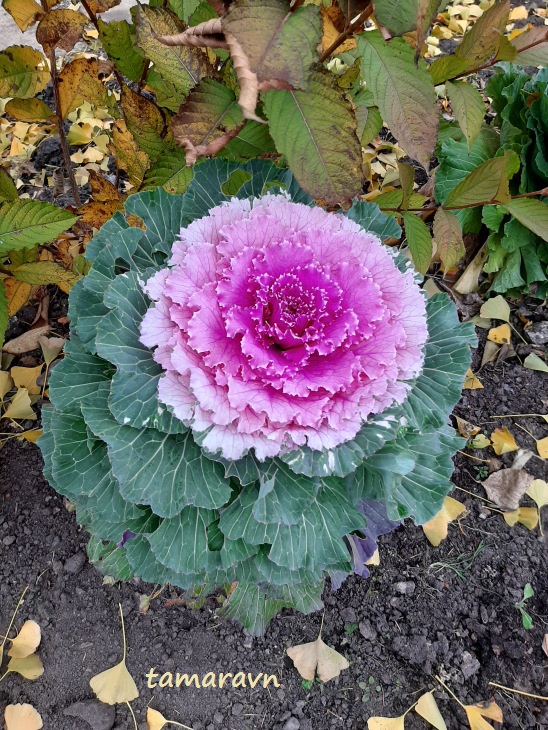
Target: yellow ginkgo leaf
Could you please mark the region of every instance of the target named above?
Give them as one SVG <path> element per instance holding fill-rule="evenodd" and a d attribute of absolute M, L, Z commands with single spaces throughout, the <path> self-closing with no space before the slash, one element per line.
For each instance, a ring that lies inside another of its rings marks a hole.
<path fill-rule="evenodd" d="M 428 540 L 433 546 L 437 546 L 447 537 L 448 531 L 448 524 L 466 511 L 464 505 L 451 497 L 446 497 L 440 511 L 429 521 L 422 525 L 423 530 Z"/>
<path fill-rule="evenodd" d="M 29 430 L 22 433 L 16 437 L 20 440 L 25 440 L 31 443 L 35 443 L 42 434 L 44 430 L 40 429 L 32 429 L 34 430 Z"/>
<path fill-rule="evenodd" d="M 481 429 L 473 424 L 465 420 L 458 417 L 455 417 L 457 425 L 457 429 L 461 436 L 466 438 L 470 438 L 478 434 Z"/>
<path fill-rule="evenodd" d="M 531 482 L 525 493 L 534 500 L 540 510 L 544 506 L 548 506 L 548 483 L 540 479 L 536 479 Z"/>
<path fill-rule="evenodd" d="M 7 672 L 14 672 L 19 674 L 25 678 L 32 681 L 36 679 L 42 675 L 44 671 L 43 665 L 39 657 L 35 654 L 31 654 L 22 658 L 13 657 L 10 661 L 7 667 Z"/>
<path fill-rule="evenodd" d="M 548 437 L 544 438 L 536 441 L 536 445 L 539 456 L 543 459 L 548 459 Z"/>
<path fill-rule="evenodd" d="M 504 513 L 503 516 L 508 525 L 512 527 L 517 523 L 520 523 L 530 530 L 534 530 L 538 526 L 539 517 L 538 510 L 535 508 L 521 507 L 516 510 Z"/>
<path fill-rule="evenodd" d="M 477 449 L 482 449 L 486 448 L 491 445 L 491 440 L 484 435 L 486 434 L 480 433 L 473 438 L 470 442 L 470 447 Z"/>
<path fill-rule="evenodd" d="M 313 681 L 316 673 L 321 682 L 326 682 L 340 675 L 341 671 L 348 668 L 349 664 L 346 658 L 324 643 L 320 634 L 315 641 L 287 648 L 287 654 L 292 660 L 299 674 L 306 680 Z"/>
<path fill-rule="evenodd" d="M 490 329 L 488 336 L 488 340 L 498 345 L 509 344 L 511 340 L 511 333 L 509 324 L 503 324 L 498 327 Z"/>
<path fill-rule="evenodd" d="M 475 705 L 465 705 L 463 706 L 466 713 L 471 730 L 493 730 L 493 726 L 483 718 L 491 719 L 499 723 L 503 723 L 503 714 L 501 709 L 494 700 L 489 703 L 479 703 Z"/>
<path fill-rule="evenodd" d="M 506 427 L 503 427 L 495 430 L 491 435 L 491 440 L 496 454 L 500 455 L 518 450 L 518 446 L 513 436 Z"/>
<path fill-rule="evenodd" d="M 465 376 L 465 380 L 463 388 L 466 389 L 483 389 L 484 386 L 481 382 L 475 375 L 469 367 Z"/>
<path fill-rule="evenodd" d="M 510 319 L 510 307 L 504 298 L 500 294 L 484 303 L 480 309 L 480 317 L 487 319 L 497 319 L 508 323 Z"/>
<path fill-rule="evenodd" d="M 441 714 L 433 695 L 433 692 L 427 692 L 421 696 L 415 706 L 415 711 L 429 723 L 439 730 L 447 730 L 446 724 Z"/>
<path fill-rule="evenodd" d="M 43 336 L 38 340 L 43 353 L 46 366 L 49 366 L 59 355 L 65 344 L 65 339 L 58 337 L 51 337 Z"/>
<path fill-rule="evenodd" d="M 35 708 L 28 704 L 17 704 L 13 705 L 8 705 L 5 709 L 5 718 L 6 730 L 40 730 L 43 726 L 42 718 Z"/>
<path fill-rule="evenodd" d="M 514 21 L 518 20 L 527 19 L 528 15 L 528 12 L 525 6 L 521 5 L 512 9 L 509 14 L 508 21 Z"/>
<path fill-rule="evenodd" d="M 9 373 L 5 371 L 0 371 L 0 399 L 3 399 L 6 394 L 10 391 L 13 386 L 13 382 L 11 377 Z"/>
<path fill-rule="evenodd" d="M 193 730 L 185 725 L 176 721 L 168 720 L 158 711 L 148 707 L 146 719 L 148 730 L 162 730 L 166 724 L 173 725 L 184 728 L 187 730 Z"/>
<path fill-rule="evenodd" d="M 90 681 L 90 685 L 99 700 L 106 704 L 113 705 L 113 704 L 130 702 L 138 697 L 139 695 L 136 685 L 126 666 L 124 658 L 120 663 L 109 669 L 93 677 Z"/>
<path fill-rule="evenodd" d="M 374 717 L 368 718 L 367 725 L 369 730 L 404 730 L 405 714 L 395 718 Z"/>
<path fill-rule="evenodd" d="M 29 394 L 26 388 L 19 388 L 17 392 L 11 400 L 9 405 L 2 416 L 2 418 L 17 420 L 36 420 L 37 416 L 32 409 Z"/>
<path fill-rule="evenodd" d="M 8 656 L 19 659 L 27 657 L 35 652 L 41 641 L 41 632 L 40 627 L 34 620 L 28 620 L 23 625 L 20 632 L 15 638 L 11 640 L 12 645 L 9 651 L 7 652 Z"/>
<path fill-rule="evenodd" d="M 41 373 L 43 365 L 40 365 L 34 368 L 17 367 L 17 366 L 12 367 L 10 372 L 15 385 L 19 388 L 26 388 L 30 395 L 35 395 L 40 393 L 40 386 L 36 384 L 37 379 Z"/>
<path fill-rule="evenodd" d="M 365 562 L 365 565 L 379 565 L 380 563 L 380 556 L 378 548 L 376 548 L 374 552 L 370 558 Z"/>

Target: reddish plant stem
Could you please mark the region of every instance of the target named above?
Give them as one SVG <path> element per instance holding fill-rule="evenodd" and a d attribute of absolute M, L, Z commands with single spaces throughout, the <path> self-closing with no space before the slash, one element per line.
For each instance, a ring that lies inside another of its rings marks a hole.
<path fill-rule="evenodd" d="M 350 24 L 346 30 L 342 32 L 320 57 L 319 61 L 322 62 L 329 58 L 336 49 L 350 36 L 359 28 L 362 26 L 365 21 L 373 12 L 373 6 L 370 4 L 358 17 L 354 22 Z"/>
<path fill-rule="evenodd" d="M 139 93 L 141 92 L 142 88 L 145 84 L 146 79 L 150 66 L 150 60 L 147 59 L 145 62 L 142 73 L 137 85 L 137 92 Z"/>
<path fill-rule="evenodd" d="M 382 211 L 395 212 L 409 212 L 428 213 L 431 211 L 435 211 L 439 208 L 449 211 L 457 210 L 461 210 L 488 205 L 505 205 L 495 200 L 490 200 L 481 202 L 459 206 L 454 206 L 436 205 L 423 208 L 410 208 L 403 210 L 400 206 L 393 208 L 381 208 Z M 548 188 L 542 188 L 544 189 L 523 194 L 511 196 L 510 200 L 539 196 L 548 196 Z"/>
<path fill-rule="evenodd" d="M 470 71 L 463 72 L 446 80 L 451 81 L 468 76 L 489 68 L 493 66 L 500 60 L 496 57 L 487 63 L 476 68 Z M 536 46 L 546 42 L 546 38 L 543 38 L 519 50 L 519 52 L 522 53 Z"/>
<path fill-rule="evenodd" d="M 75 205 L 79 208 L 81 205 L 81 201 L 75 176 L 70 157 L 70 151 L 64 127 L 64 122 L 60 98 L 59 94 L 58 77 L 56 64 L 55 49 L 52 49 L 49 55 L 49 59 L 50 65 L 55 107 L 57 122 L 57 126 L 64 163 L 69 180 Z"/>

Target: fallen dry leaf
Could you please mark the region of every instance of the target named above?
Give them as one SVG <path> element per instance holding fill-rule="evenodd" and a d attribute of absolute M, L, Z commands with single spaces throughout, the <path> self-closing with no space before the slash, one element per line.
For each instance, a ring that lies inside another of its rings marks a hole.
<path fill-rule="evenodd" d="M 25 440 L 31 443 L 35 443 L 42 434 L 44 430 L 40 429 L 32 429 L 34 430 L 25 431 L 16 437 L 20 440 Z"/>
<path fill-rule="evenodd" d="M 535 439 L 537 449 L 539 456 L 543 459 L 548 459 L 548 437 L 538 440 Z"/>
<path fill-rule="evenodd" d="M 509 324 L 504 324 L 494 328 L 490 329 L 488 336 L 488 340 L 498 345 L 509 344 L 511 340 L 511 333 Z"/>
<path fill-rule="evenodd" d="M 39 341 L 40 337 L 48 334 L 51 328 L 48 324 L 32 329 L 17 337 L 7 342 L 2 348 L 4 352 L 15 355 L 23 354 L 39 348 Z"/>
<path fill-rule="evenodd" d="M 22 658 L 15 657 L 11 659 L 7 667 L 7 672 L 14 672 L 19 674 L 25 678 L 32 681 L 36 679 L 42 675 L 44 671 L 43 665 L 39 657 L 35 653 Z"/>
<path fill-rule="evenodd" d="M 503 469 L 492 474 L 482 483 L 489 499 L 503 509 L 510 510 L 517 510 L 521 499 L 533 480 L 533 476 L 524 470 L 511 468 L 509 469 Z"/>
<path fill-rule="evenodd" d="M 481 362 L 481 367 L 488 363 L 496 360 L 499 352 L 501 348 L 494 342 L 488 340 L 485 344 Z"/>
<path fill-rule="evenodd" d="M 548 634 L 545 634 L 543 640 L 542 644 L 542 648 L 545 654 L 548 656 Z"/>
<path fill-rule="evenodd" d="M 483 718 L 488 718 L 500 723 L 503 723 L 503 714 L 501 709 L 494 700 L 488 703 L 479 703 L 475 705 L 462 705 L 467 715 L 471 730 L 492 730 L 492 726 Z"/>
<path fill-rule="evenodd" d="M 514 527 L 516 523 L 520 523 L 528 529 L 533 530 L 537 527 L 539 520 L 539 514 L 537 508 L 521 507 L 511 512 L 505 512 L 503 515 L 504 519 L 510 527 Z"/>
<path fill-rule="evenodd" d="M 544 506 L 548 506 L 548 483 L 540 479 L 534 479 L 528 487 L 526 491 L 527 495 L 534 500 L 540 510 Z"/>
<path fill-rule="evenodd" d="M 306 680 L 313 681 L 316 673 L 321 682 L 326 682 L 340 675 L 341 671 L 349 667 L 349 664 L 346 658 L 324 643 L 320 634 L 315 641 L 287 648 L 287 654 L 292 660 L 299 674 Z"/>
<path fill-rule="evenodd" d="M 460 435 L 468 439 L 476 435 L 480 432 L 480 427 L 476 426 L 465 420 L 455 416 L 458 431 Z"/>
<path fill-rule="evenodd" d="M 27 390 L 24 388 L 19 388 L 17 392 L 11 400 L 9 405 L 5 411 L 1 418 L 16 420 L 36 420 L 37 416 L 32 409 L 31 404 L 30 397 Z"/>
<path fill-rule="evenodd" d="M 548 366 L 539 356 L 534 353 L 530 353 L 524 360 L 523 364 L 526 368 L 543 372 L 548 372 Z"/>
<path fill-rule="evenodd" d="M 509 22 L 518 20 L 527 19 L 528 15 L 528 12 L 525 6 L 521 5 L 514 8 L 510 11 L 509 16 Z"/>
<path fill-rule="evenodd" d="M 65 341 L 63 338 L 57 337 L 53 337 L 49 338 L 45 336 L 41 336 L 39 339 L 39 344 L 42 350 L 42 351 L 47 368 L 56 359 L 64 347 Z"/>
<path fill-rule="evenodd" d="M 173 721 L 168 720 L 158 711 L 148 707 L 147 712 L 146 721 L 148 730 L 162 730 L 166 724 L 172 724 L 186 729 L 187 730 L 191 730 L 193 729 L 181 723 Z"/>
<path fill-rule="evenodd" d="M 484 386 L 481 382 L 475 375 L 470 368 L 466 371 L 465 380 L 463 388 L 466 389 L 483 389 Z"/>
<path fill-rule="evenodd" d="M 477 449 L 482 449 L 486 448 L 491 445 L 490 439 L 486 437 L 482 432 L 473 438 L 470 442 L 470 447 Z"/>
<path fill-rule="evenodd" d="M 42 364 L 33 368 L 16 367 L 16 366 L 12 367 L 10 373 L 15 385 L 19 388 L 23 387 L 27 389 L 29 395 L 35 395 L 40 393 L 40 386 L 38 386 L 36 382 L 42 370 Z"/>
<path fill-rule="evenodd" d="M 5 718 L 6 730 L 40 730 L 43 726 L 42 718 L 35 708 L 30 705 L 31 704 L 22 704 L 8 705 L 5 709 Z"/>
<path fill-rule="evenodd" d="M 27 620 L 23 625 L 19 633 L 15 638 L 10 640 L 12 645 L 9 651 L 7 652 L 8 656 L 21 659 L 27 657 L 35 652 L 41 641 L 41 633 L 40 626 L 34 620 Z"/>
<path fill-rule="evenodd" d="M 451 497 L 446 497 L 440 511 L 429 521 L 421 526 L 427 538 L 432 545 L 437 547 L 448 535 L 448 524 L 467 511 L 464 505 Z"/>
<path fill-rule="evenodd" d="M 496 429 L 491 435 L 491 440 L 496 454 L 500 455 L 518 450 L 518 446 L 513 436 L 505 426 L 504 428 Z"/>
<path fill-rule="evenodd" d="M 11 377 L 9 373 L 5 371 L 0 371 L 0 400 L 2 400 L 7 393 L 13 388 L 13 382 Z"/>
<path fill-rule="evenodd" d="M 432 692 L 427 692 L 420 697 L 414 709 L 422 717 L 429 723 L 439 730 L 447 730 L 446 724 L 440 712 Z"/>
<path fill-rule="evenodd" d="M 367 725 L 370 730 L 404 730 L 404 724 L 405 714 L 395 718 L 374 717 L 368 718 Z"/>
<path fill-rule="evenodd" d="M 500 295 L 495 297 L 490 299 L 481 306 L 480 311 L 480 317 L 487 319 L 497 319 L 508 323 L 510 319 L 510 307 L 504 298 Z"/>

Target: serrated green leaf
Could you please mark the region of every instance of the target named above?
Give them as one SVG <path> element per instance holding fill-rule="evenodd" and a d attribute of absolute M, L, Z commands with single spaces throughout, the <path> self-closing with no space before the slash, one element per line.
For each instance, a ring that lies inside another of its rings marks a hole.
<path fill-rule="evenodd" d="M 516 62 L 523 66 L 539 66 L 543 67 L 548 65 L 548 29 L 544 26 L 533 26 L 510 41 L 517 52 Z"/>
<path fill-rule="evenodd" d="M 518 171 L 520 164 L 518 156 L 512 150 L 506 150 L 502 156 L 486 161 L 470 173 L 449 193 L 444 204 L 447 208 L 454 207 L 466 207 L 475 205 L 505 203 L 510 199 L 509 188 L 509 179 Z"/>
<path fill-rule="evenodd" d="M 353 99 L 356 106 L 357 134 L 359 139 L 364 147 L 374 140 L 379 133 L 383 125 L 382 117 L 379 109 L 375 106 L 364 105 L 359 103 L 359 95 Z"/>
<path fill-rule="evenodd" d="M 43 243 L 47 243 L 71 227 L 76 221 L 78 217 L 71 213 L 49 203 L 27 200 L 17 200 L 0 204 L 0 256 L 4 256 L 11 250 L 31 247 Z"/>
<path fill-rule="evenodd" d="M 136 40 L 137 44 L 152 62 L 156 70 L 164 80 L 173 84 L 182 101 L 191 89 L 199 83 L 203 77 L 208 76 L 213 70 L 206 53 L 201 49 L 195 47 L 177 46 L 169 46 L 157 40 L 157 36 L 177 35 L 183 31 L 184 27 L 175 14 L 163 8 L 155 8 L 139 5 L 136 14 Z"/>
<path fill-rule="evenodd" d="M 376 234 L 383 242 L 389 238 L 400 239 L 402 232 L 400 227 L 394 218 L 386 215 L 382 212 L 377 204 L 364 201 L 360 201 L 354 204 L 346 214 L 346 216 L 360 225 L 365 230 Z"/>
<path fill-rule="evenodd" d="M 311 5 L 290 10 L 289 3 L 284 0 L 235 0 L 221 20 L 223 31 L 232 34 L 240 44 L 248 60 L 251 71 L 255 73 L 259 81 L 278 80 L 284 81 L 295 89 L 309 89 L 310 67 L 318 58 L 318 48 L 321 38 L 321 23 L 319 9 Z"/>
<path fill-rule="evenodd" d="M 433 224 L 433 234 L 439 256 L 446 271 L 457 264 L 462 258 L 466 252 L 463 240 L 462 232 L 459 220 L 454 214 L 440 207 L 436 212 Z"/>
<path fill-rule="evenodd" d="M 426 274 L 432 258 L 432 240 L 429 229 L 420 217 L 411 213 L 402 213 L 407 243 L 416 269 L 422 274 Z"/>
<path fill-rule="evenodd" d="M 478 134 L 482 126 L 485 113 L 485 104 L 478 90 L 468 82 L 446 82 L 446 92 L 450 100 L 453 112 L 468 142 L 468 149 Z"/>
<path fill-rule="evenodd" d="M 362 60 L 362 73 L 384 120 L 400 144 L 410 157 L 417 160 L 428 169 L 435 146 L 439 122 L 434 87 L 423 58 L 418 61 L 418 67 L 414 62 L 414 51 L 403 39 L 397 38 L 389 42 L 385 41 L 379 31 L 373 31 L 358 37 L 358 47 Z"/>
<path fill-rule="evenodd" d="M 194 145 L 206 145 L 213 140 L 238 127 L 243 122 L 243 116 L 233 91 L 223 84 L 213 79 L 204 79 L 196 88 L 192 90 L 182 105 L 172 122 L 172 130 L 176 140 L 187 139 Z"/>
<path fill-rule="evenodd" d="M 136 82 L 140 80 L 147 60 L 136 43 L 135 27 L 124 20 L 106 22 L 99 18 L 98 23 L 99 39 L 110 60 L 114 62 L 117 69 L 131 81 Z"/>
<path fill-rule="evenodd" d="M 268 126 L 252 120 L 248 120 L 244 127 L 239 132 L 218 155 L 234 160 L 245 160 L 276 153 L 276 148 L 269 132 Z"/>
<path fill-rule="evenodd" d="M 186 165 L 186 156 L 183 148 L 178 150 L 170 151 L 160 156 L 146 174 L 144 184 L 147 187 L 153 187 L 160 186 L 170 194 L 181 194 L 185 192 L 189 185 L 193 175 L 193 168 Z"/>
<path fill-rule="evenodd" d="M 39 285 L 56 284 L 61 282 L 68 283 L 74 283 L 79 277 L 77 274 L 52 261 L 41 261 L 37 262 L 30 262 L 8 267 L 12 275 L 15 279 L 35 285 Z"/>
<path fill-rule="evenodd" d="M 169 0 L 169 6 L 177 15 L 182 21 L 189 25 L 194 25 L 194 23 L 189 23 L 189 18 L 196 10 L 200 4 L 200 0 Z"/>
<path fill-rule="evenodd" d="M 167 153 L 173 146 L 171 135 L 167 132 L 166 119 L 157 106 L 147 99 L 124 85 L 121 94 L 121 104 L 124 117 L 127 127 L 137 143 L 138 148 L 147 154 L 153 163 L 163 154 Z"/>
<path fill-rule="evenodd" d="M 548 205 L 538 200 L 531 198 L 514 198 L 504 204 L 503 209 L 512 215 L 523 225 L 545 241 L 548 241 Z"/>
<path fill-rule="evenodd" d="M 33 97 L 45 89 L 50 79 L 50 72 L 45 58 L 41 52 L 27 46 L 11 46 L 0 53 L 0 97 L 14 97 L 25 99 Z"/>
<path fill-rule="evenodd" d="M 302 187 L 314 198 L 323 200 L 328 204 L 337 204 L 347 207 L 352 199 L 362 188 L 361 151 L 356 132 L 356 123 L 350 104 L 330 74 L 314 71 L 311 76 L 308 92 L 294 91 L 270 91 L 263 95 L 265 111 L 269 121 L 270 132 L 278 150 L 287 157 L 290 168 Z"/>

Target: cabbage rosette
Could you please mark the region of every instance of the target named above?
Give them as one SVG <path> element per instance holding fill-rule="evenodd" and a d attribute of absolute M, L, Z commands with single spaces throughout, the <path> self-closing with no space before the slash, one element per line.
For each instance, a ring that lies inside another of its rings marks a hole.
<path fill-rule="evenodd" d="M 452 302 L 443 294 L 427 300 L 407 259 L 381 243 L 383 239 L 400 236 L 399 225 L 371 203 L 358 202 L 345 215 L 325 212 L 299 188 L 290 172 L 261 160 L 242 165 L 217 159 L 199 164 L 186 194 L 173 196 L 158 188 L 127 199 L 125 211 L 143 221 L 140 227 L 132 226 L 118 213 L 88 244 L 86 256 L 94 265 L 70 293 L 71 338 L 64 359 L 51 373 L 50 406 L 43 409 L 44 434 L 40 440 L 48 481 L 76 505 L 77 519 L 90 532 L 89 555 L 102 571 L 119 579 L 139 578 L 205 594 L 226 583 L 238 583 L 221 611 L 240 620 L 252 633 L 262 633 L 270 619 L 284 606 L 307 613 L 319 609 L 326 576 L 335 589 L 352 572 L 367 576 L 366 562 L 374 552 L 378 536 L 394 528 L 406 516 L 421 524 L 437 514 L 449 490 L 453 454 L 463 442 L 448 425 L 448 416 L 459 397 L 474 338 L 471 326 L 460 324 Z"/>

